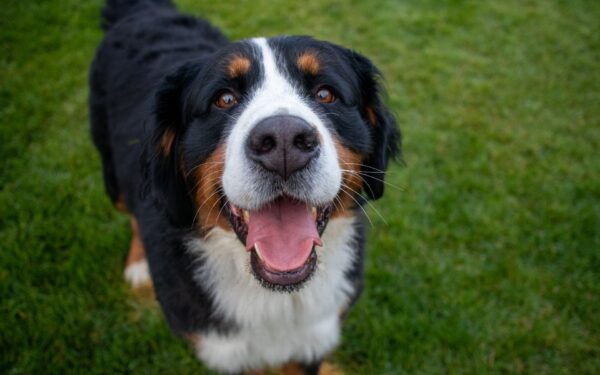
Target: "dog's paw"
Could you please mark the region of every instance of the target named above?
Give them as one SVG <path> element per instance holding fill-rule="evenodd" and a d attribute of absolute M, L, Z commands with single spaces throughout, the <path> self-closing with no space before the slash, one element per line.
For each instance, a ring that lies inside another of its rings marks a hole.
<path fill-rule="evenodd" d="M 131 287 L 135 289 L 138 288 L 151 285 L 151 279 L 148 264 L 145 258 L 125 266 L 124 277 Z"/>

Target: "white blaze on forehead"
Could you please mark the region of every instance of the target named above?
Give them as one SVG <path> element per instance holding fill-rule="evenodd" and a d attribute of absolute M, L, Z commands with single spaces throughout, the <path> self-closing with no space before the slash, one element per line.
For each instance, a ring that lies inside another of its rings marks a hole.
<path fill-rule="evenodd" d="M 251 40 L 260 54 L 260 61 L 262 73 L 261 82 L 251 94 L 242 113 L 234 125 L 226 144 L 225 167 L 223 178 L 223 189 L 229 201 L 247 209 L 256 209 L 274 197 L 264 196 L 262 183 L 245 153 L 245 145 L 248 136 L 253 127 L 263 119 L 277 115 L 288 115 L 300 117 L 316 128 L 322 141 L 320 153 L 311 171 L 310 191 L 304 193 L 309 200 L 316 205 L 333 201 L 340 187 L 342 174 L 337 159 L 337 155 L 332 137 L 322 120 L 308 104 L 293 82 L 282 74 L 278 68 L 275 54 L 265 38 Z"/>
<path fill-rule="evenodd" d="M 321 120 L 313 110 L 309 107 L 292 82 L 282 74 L 277 65 L 277 61 L 274 52 L 268 44 L 267 40 L 262 38 L 252 40 L 258 48 L 261 54 L 262 75 L 263 75 L 261 84 L 253 93 L 246 109 L 239 120 L 240 123 L 245 123 L 250 127 L 254 126 L 257 122 L 265 118 L 275 115 L 291 115 L 300 117 L 317 128 L 322 133 L 324 131 Z"/>

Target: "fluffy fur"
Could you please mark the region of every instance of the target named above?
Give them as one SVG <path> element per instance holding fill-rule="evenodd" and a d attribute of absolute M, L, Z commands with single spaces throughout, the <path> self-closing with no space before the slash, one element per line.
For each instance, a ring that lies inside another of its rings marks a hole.
<path fill-rule="evenodd" d="M 392 116 L 382 103 L 378 71 L 369 60 L 354 51 L 307 37 L 280 37 L 243 40 L 233 43 L 206 21 L 179 13 L 168 0 L 110 0 L 104 9 L 102 24 L 106 33 L 94 59 L 90 75 L 90 105 L 92 137 L 101 155 L 107 193 L 115 204 L 129 212 L 138 227 L 146 258 L 129 265 L 125 275 L 134 286 L 140 282 L 148 265 L 158 301 L 173 332 L 190 339 L 199 358 L 212 368 L 229 374 L 298 362 L 309 373 L 315 373 L 324 357 L 338 345 L 343 316 L 361 292 L 365 234 L 359 206 L 366 200 L 382 197 L 386 165 L 399 151 L 400 135 Z M 236 208 L 250 213 L 279 198 L 299 200 L 309 207 L 331 207 L 331 219 L 320 236 L 324 247 L 316 247 L 317 263 L 311 278 L 285 292 L 270 287 L 251 271 L 251 252 L 246 250 L 243 236 L 233 228 Z M 250 132 L 262 121 L 276 116 L 292 116 L 311 125 L 318 137 L 318 150 L 306 165 L 285 179 L 251 160 L 246 149 Z M 318 99 L 323 87 L 335 97 L 331 102 Z M 235 99 L 232 105 L 221 106 L 219 101 L 224 93 Z"/>
<path fill-rule="evenodd" d="M 265 288 L 250 274 L 248 260 L 236 255 L 245 250 L 234 235 L 219 228 L 215 229 L 205 238 L 192 240 L 188 249 L 204 261 L 205 266 L 197 268 L 196 280 L 208 288 L 215 303 L 216 313 L 235 323 L 237 330 L 224 335 L 212 331 L 202 336 L 202 342 L 197 351 L 199 357 L 212 367 L 225 371 L 237 371 L 241 368 L 260 368 L 272 364 L 289 362 L 312 363 L 331 351 L 339 340 L 340 322 L 339 317 L 357 291 L 355 285 L 346 276 L 359 256 L 354 237 L 353 218 L 339 218 L 332 220 L 323 239 L 327 245 L 318 250 L 320 262 L 319 271 L 307 285 L 294 293 L 275 293 Z"/>

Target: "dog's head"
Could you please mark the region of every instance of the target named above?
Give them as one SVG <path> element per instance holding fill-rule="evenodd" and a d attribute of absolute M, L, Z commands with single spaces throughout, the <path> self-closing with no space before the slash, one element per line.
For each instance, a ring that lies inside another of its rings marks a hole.
<path fill-rule="evenodd" d="M 238 255 L 249 257 L 253 272 L 266 286 L 287 288 L 299 285 L 315 271 L 317 257 L 313 247 L 322 245 L 321 237 L 331 217 L 352 215 L 361 198 L 378 199 L 384 192 L 384 172 L 390 159 L 399 151 L 400 135 L 393 118 L 382 102 L 378 71 L 368 59 L 352 51 L 307 37 L 278 37 L 237 42 L 202 60 L 189 63 L 167 78 L 158 92 L 155 106 L 157 123 L 151 146 L 155 153 L 150 172 L 155 196 L 167 210 L 174 224 L 194 226 L 203 236 L 217 226 L 235 233 L 248 252 Z"/>

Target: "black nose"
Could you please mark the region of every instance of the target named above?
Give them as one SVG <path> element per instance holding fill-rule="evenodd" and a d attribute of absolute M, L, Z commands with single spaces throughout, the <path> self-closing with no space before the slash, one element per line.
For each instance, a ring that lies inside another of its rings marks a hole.
<path fill-rule="evenodd" d="M 261 120 L 251 131 L 246 146 L 246 152 L 249 158 L 260 164 L 266 169 L 276 173 L 285 179 L 308 164 L 311 159 L 318 155 L 319 149 L 319 139 L 316 129 L 299 117 L 284 115 L 278 115 Z"/>

